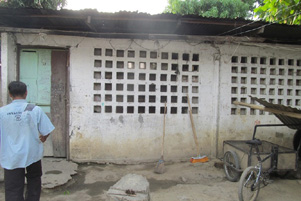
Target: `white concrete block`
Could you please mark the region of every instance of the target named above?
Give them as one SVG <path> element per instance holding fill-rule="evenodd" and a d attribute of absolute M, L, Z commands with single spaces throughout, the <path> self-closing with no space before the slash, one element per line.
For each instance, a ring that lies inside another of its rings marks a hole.
<path fill-rule="evenodd" d="M 148 201 L 150 200 L 149 191 L 149 183 L 146 178 L 140 175 L 132 174 L 128 174 L 120 179 L 114 186 L 110 187 L 109 191 L 107 193 L 107 201 Z"/>

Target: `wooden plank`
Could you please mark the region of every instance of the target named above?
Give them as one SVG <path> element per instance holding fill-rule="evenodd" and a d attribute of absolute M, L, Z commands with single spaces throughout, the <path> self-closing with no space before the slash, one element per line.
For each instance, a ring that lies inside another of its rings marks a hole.
<path fill-rule="evenodd" d="M 52 75 L 51 78 L 51 115 L 53 124 L 56 128 L 52 134 L 53 150 L 54 157 L 66 157 L 67 138 L 66 121 L 66 96 L 67 74 L 67 51 L 54 51 L 53 49 L 51 56 Z"/>
<path fill-rule="evenodd" d="M 191 123 L 192 128 L 193 132 L 193 135 L 196 146 L 197 152 L 197 156 L 200 156 L 200 149 L 196 133 L 194 122 L 191 108 L 189 97 L 188 93 L 187 95 L 187 100 L 189 108 L 189 112 Z"/>
<path fill-rule="evenodd" d="M 234 101 L 233 104 L 237 105 L 244 106 L 254 109 L 270 112 L 275 114 L 282 115 L 295 118 L 301 119 L 301 114 L 297 113 L 290 112 L 278 110 L 277 109 L 269 108 L 266 107 L 253 104 L 246 103 L 242 102 Z"/>

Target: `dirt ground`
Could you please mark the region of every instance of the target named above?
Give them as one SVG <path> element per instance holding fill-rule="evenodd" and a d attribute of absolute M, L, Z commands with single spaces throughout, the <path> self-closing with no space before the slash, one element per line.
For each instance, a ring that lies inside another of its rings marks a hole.
<path fill-rule="evenodd" d="M 155 163 L 132 165 L 116 165 L 110 164 L 106 165 L 94 164 L 79 164 L 78 171 L 67 184 L 51 189 L 43 189 L 40 201 L 106 201 L 106 193 L 110 187 L 116 183 L 119 179 L 127 174 L 132 173 L 142 175 L 146 177 L 150 184 L 150 196 L 152 201 L 233 201 L 238 200 L 238 183 L 234 182 L 230 182 L 226 179 L 222 168 L 222 164 L 220 160 L 216 159 L 205 163 L 201 163 L 191 164 L 190 162 L 170 163 L 165 163 L 166 171 L 164 174 L 154 174 Z M 284 178 L 273 176 L 274 182 L 261 190 L 259 194 L 258 201 L 295 201 L 301 199 L 301 180 L 296 178 L 296 173 L 291 173 Z M 0 200 L 4 200 L 4 188 L 3 183 L 0 183 Z"/>

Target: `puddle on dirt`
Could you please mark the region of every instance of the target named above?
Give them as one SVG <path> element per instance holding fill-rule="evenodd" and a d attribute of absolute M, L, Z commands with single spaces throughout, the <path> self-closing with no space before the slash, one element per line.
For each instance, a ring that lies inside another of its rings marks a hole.
<path fill-rule="evenodd" d="M 169 180 L 162 180 L 148 179 L 148 181 L 150 184 L 150 192 L 154 192 L 161 189 L 167 189 L 173 186 L 175 186 L 179 184 L 180 183 L 175 181 Z"/>
<path fill-rule="evenodd" d="M 71 194 L 71 195 L 77 192 L 82 191 L 87 191 L 87 194 L 93 197 L 94 196 L 103 194 L 105 190 L 106 191 L 113 185 L 117 182 L 102 182 L 104 181 L 87 184 L 84 183 L 85 179 L 85 173 L 81 171 L 79 171 L 77 175 L 72 176 L 72 181 L 71 179 L 68 183 L 61 186 L 56 187 L 52 189 L 46 189 L 44 193 L 51 194 L 54 196 L 58 195 Z"/>
<path fill-rule="evenodd" d="M 104 191 L 108 191 L 109 190 L 111 186 L 112 186 L 117 182 L 96 182 L 91 184 L 87 184 L 83 187 L 86 189 L 88 189 L 88 190 L 87 194 L 91 196 L 94 196 L 99 195 L 104 193 Z"/>

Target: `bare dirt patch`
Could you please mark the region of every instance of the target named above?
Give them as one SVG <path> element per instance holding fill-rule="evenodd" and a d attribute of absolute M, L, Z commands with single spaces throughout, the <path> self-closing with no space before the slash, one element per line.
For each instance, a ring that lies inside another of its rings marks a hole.
<path fill-rule="evenodd" d="M 62 186 L 51 189 L 43 190 L 41 201 L 102 201 L 106 200 L 106 192 L 122 177 L 129 173 L 138 174 L 146 177 L 150 184 L 150 195 L 152 201 L 229 201 L 238 200 L 237 189 L 238 191 L 238 183 L 227 181 L 219 160 L 210 160 L 209 162 L 192 164 L 188 162 L 174 163 L 165 163 L 166 172 L 162 174 L 158 174 L 154 173 L 155 163 L 132 165 L 117 165 L 109 164 L 105 165 L 95 164 L 79 164 L 77 175 L 72 176 L 72 180 Z M 260 190 L 258 200 L 275 201 L 291 201 L 300 200 L 300 195 L 301 181 L 297 179 L 292 174 L 284 178 L 273 177 L 274 183 Z M 4 200 L 4 188 L 3 183 L 0 183 L 0 200 Z"/>

